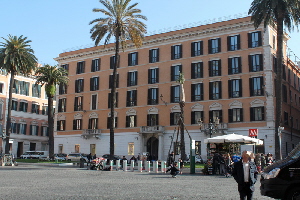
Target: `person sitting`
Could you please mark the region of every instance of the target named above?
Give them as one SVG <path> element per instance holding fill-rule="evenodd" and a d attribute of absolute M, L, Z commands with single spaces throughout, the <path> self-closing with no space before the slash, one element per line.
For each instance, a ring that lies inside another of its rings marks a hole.
<path fill-rule="evenodd" d="M 176 177 L 179 173 L 180 171 L 177 167 L 177 163 L 173 163 L 175 164 L 166 171 L 167 172 L 171 171 L 170 174 L 171 174 L 173 178 L 177 178 Z"/>

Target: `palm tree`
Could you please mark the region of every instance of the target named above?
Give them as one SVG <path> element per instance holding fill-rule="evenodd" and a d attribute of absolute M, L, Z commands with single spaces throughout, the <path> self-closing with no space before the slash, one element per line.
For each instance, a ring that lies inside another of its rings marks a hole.
<path fill-rule="evenodd" d="M 102 39 L 105 37 L 104 45 L 108 44 L 111 38 L 114 37 L 115 41 L 115 62 L 113 68 L 113 72 L 112 79 L 113 81 L 111 91 L 112 96 L 110 104 L 111 105 L 110 116 L 110 159 L 113 159 L 114 153 L 114 125 L 115 117 L 114 113 L 116 102 L 116 98 L 117 68 L 120 66 L 119 57 L 120 44 L 124 52 L 125 47 L 126 49 L 127 40 L 131 40 L 131 41 L 138 49 L 142 44 L 142 40 L 146 31 L 146 25 L 138 19 L 148 20 L 145 16 L 139 14 L 142 10 L 135 8 L 139 3 L 135 3 L 129 6 L 130 0 L 98 0 L 106 9 L 100 9 L 94 8 L 92 12 L 100 12 L 106 16 L 105 18 L 99 18 L 92 21 L 88 24 L 95 24 L 90 31 L 92 40 L 95 41 L 95 46 L 97 46 Z"/>
<path fill-rule="evenodd" d="M 49 155 L 50 159 L 53 159 L 54 153 L 54 122 L 53 99 L 56 93 L 56 86 L 60 84 L 67 84 L 69 80 L 68 76 L 67 78 L 68 72 L 63 68 L 55 66 L 46 65 L 38 68 L 36 72 L 36 84 L 40 84 L 45 85 L 45 89 L 48 99 L 48 122 L 49 144 Z"/>
<path fill-rule="evenodd" d="M 276 55 L 277 59 L 276 74 L 275 88 L 276 94 L 276 106 L 275 129 L 275 154 L 276 158 L 280 158 L 279 139 L 278 132 L 278 128 L 281 124 L 282 112 L 282 82 L 283 50 L 283 46 L 284 26 L 286 26 L 290 32 L 294 24 L 298 26 L 300 19 L 300 0 L 254 0 L 251 4 L 248 14 L 252 15 L 251 19 L 254 23 L 254 27 L 257 28 L 264 22 L 264 27 L 271 25 L 275 26 L 277 30 L 277 50 Z"/>
<path fill-rule="evenodd" d="M 12 97 L 12 93 L 14 82 L 14 77 L 17 75 L 27 75 L 31 74 L 35 69 L 37 65 L 37 59 L 34 54 L 33 50 L 29 44 L 32 40 L 27 40 L 27 38 L 22 35 L 18 37 L 16 36 L 8 35 L 8 39 L 2 38 L 5 41 L 0 43 L 0 68 L 5 70 L 9 74 L 11 75 L 10 78 L 9 92 L 8 109 L 6 127 L 6 137 L 5 150 L 5 154 L 9 154 L 10 149 L 9 142 L 10 135 L 11 131 L 11 113 Z"/>

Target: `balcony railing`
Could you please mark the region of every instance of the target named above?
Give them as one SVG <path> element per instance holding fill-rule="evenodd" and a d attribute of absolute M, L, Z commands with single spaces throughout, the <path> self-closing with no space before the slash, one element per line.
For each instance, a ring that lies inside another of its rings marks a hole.
<path fill-rule="evenodd" d="M 156 126 L 143 126 L 140 128 L 140 132 L 143 133 L 157 133 L 164 132 L 164 126 L 160 126 L 158 125 Z"/>
<path fill-rule="evenodd" d="M 101 129 L 84 129 L 81 136 L 82 137 L 85 139 L 88 139 L 94 137 L 98 139 L 100 139 L 101 131 Z"/>

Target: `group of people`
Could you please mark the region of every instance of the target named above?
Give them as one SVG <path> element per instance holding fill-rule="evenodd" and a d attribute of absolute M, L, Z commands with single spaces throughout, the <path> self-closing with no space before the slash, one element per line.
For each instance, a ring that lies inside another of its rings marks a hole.
<path fill-rule="evenodd" d="M 233 163 L 232 159 L 229 153 L 224 155 L 219 153 L 215 153 L 213 156 L 212 161 L 213 169 L 212 173 L 215 174 L 222 174 L 226 176 L 227 177 L 229 177 L 231 171 L 231 167 Z"/>

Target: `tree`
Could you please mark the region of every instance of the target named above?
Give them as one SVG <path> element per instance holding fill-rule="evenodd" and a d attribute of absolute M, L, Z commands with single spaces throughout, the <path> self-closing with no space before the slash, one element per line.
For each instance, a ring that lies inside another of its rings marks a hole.
<path fill-rule="evenodd" d="M 26 76 L 32 74 L 35 69 L 37 65 L 37 59 L 34 54 L 34 52 L 29 43 L 31 43 L 31 40 L 27 40 L 27 38 L 22 35 L 18 37 L 16 36 L 8 35 L 8 39 L 2 38 L 5 41 L 0 43 L 0 68 L 5 70 L 10 76 L 9 92 L 8 109 L 6 127 L 6 137 L 5 150 L 5 154 L 9 154 L 10 148 L 9 144 L 9 140 L 11 132 L 11 114 L 12 96 L 12 92 L 14 83 L 14 79 L 16 75 L 22 75 Z"/>
<path fill-rule="evenodd" d="M 282 79 L 283 57 L 283 46 L 284 26 L 286 26 L 290 32 L 294 25 L 298 26 L 300 19 L 300 0 L 254 0 L 251 4 L 248 14 L 252 15 L 251 19 L 254 23 L 254 27 L 257 28 L 264 22 L 264 27 L 267 27 L 269 25 L 275 26 L 277 31 L 277 48 L 276 57 L 277 59 L 275 88 L 276 104 L 275 129 L 275 154 L 276 158 L 280 158 L 279 139 L 278 132 L 278 128 L 281 124 L 282 112 Z"/>
<path fill-rule="evenodd" d="M 53 103 L 53 99 L 56 93 L 56 86 L 60 84 L 67 84 L 69 80 L 68 76 L 67 78 L 68 72 L 63 68 L 55 66 L 46 65 L 38 68 L 36 72 L 36 84 L 40 84 L 45 85 L 45 89 L 48 99 L 48 122 L 49 144 L 49 155 L 50 159 L 53 159 L 54 155 L 54 116 Z"/>
<path fill-rule="evenodd" d="M 113 67 L 112 84 L 111 93 L 112 97 L 110 103 L 111 107 L 110 112 L 110 159 L 113 159 L 114 153 L 114 136 L 115 114 L 116 97 L 117 69 L 120 65 L 119 58 L 119 50 L 121 45 L 123 52 L 126 46 L 129 39 L 138 49 L 142 44 L 142 40 L 146 31 L 146 25 L 142 22 L 138 20 L 140 19 L 147 20 L 147 18 L 139 13 L 141 13 L 140 9 L 134 8 L 139 4 L 137 3 L 130 5 L 131 0 L 98 0 L 106 9 L 93 9 L 93 12 L 100 12 L 106 16 L 105 18 L 99 18 L 92 21 L 88 24 L 90 25 L 94 24 L 90 31 L 92 40 L 95 41 L 95 46 L 97 46 L 102 39 L 106 36 L 104 43 L 105 45 L 109 43 L 113 36 L 115 40 L 115 62 Z"/>

